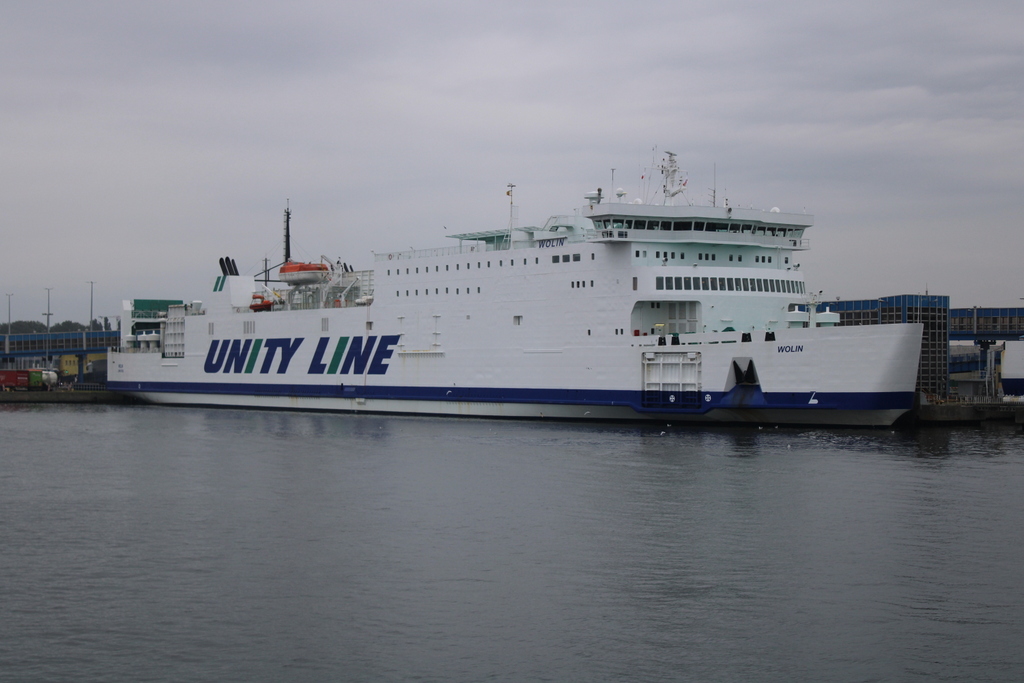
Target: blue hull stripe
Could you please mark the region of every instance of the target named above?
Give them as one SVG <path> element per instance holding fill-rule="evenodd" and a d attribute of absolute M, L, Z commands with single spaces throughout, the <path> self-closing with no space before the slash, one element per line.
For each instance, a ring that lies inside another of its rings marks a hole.
<path fill-rule="evenodd" d="M 1004 376 L 1002 379 L 1002 383 L 1004 394 L 1017 396 L 1024 395 L 1024 378 L 1008 378 Z"/>
<path fill-rule="evenodd" d="M 846 410 L 908 410 L 913 407 L 914 392 L 837 393 L 783 392 L 739 395 L 735 392 L 680 392 L 652 398 L 650 392 L 615 390 L 529 389 L 478 387 L 413 387 L 391 386 L 221 383 L 210 382 L 107 382 L 107 388 L 113 391 L 290 397 L 383 399 L 414 401 L 447 401 L 608 406 L 628 406 L 640 413 L 701 414 L 713 409 L 755 409 Z"/>

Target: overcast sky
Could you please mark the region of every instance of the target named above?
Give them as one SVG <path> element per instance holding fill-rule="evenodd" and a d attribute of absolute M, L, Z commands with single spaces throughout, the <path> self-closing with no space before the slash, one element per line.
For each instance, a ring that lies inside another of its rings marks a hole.
<path fill-rule="evenodd" d="M 734 205 L 814 214 L 810 251 L 799 255 L 810 288 L 829 297 L 866 298 L 903 293 L 949 294 L 953 306 L 1017 306 L 1024 295 L 1024 2 L 868 1 L 842 3 L 738 1 L 621 3 L 532 0 L 477 2 L 50 2 L 8 0 L 0 13 L 0 208 L 3 293 L 13 293 L 12 318 L 42 320 L 49 286 L 54 322 L 89 317 L 89 280 L 95 281 L 95 315 L 115 315 L 125 298 L 203 299 L 218 272 L 217 257 L 231 255 L 243 273 L 256 273 L 265 258 L 281 260 L 281 212 L 291 199 L 295 256 L 315 260 L 322 254 L 370 269 L 372 252 L 447 245 L 446 233 L 507 227 L 506 183 L 515 183 L 520 225 L 542 224 L 550 214 L 574 212 L 587 191 L 614 183 L 635 198 L 655 148 L 676 152 L 697 203 L 708 203 L 711 185 Z"/>

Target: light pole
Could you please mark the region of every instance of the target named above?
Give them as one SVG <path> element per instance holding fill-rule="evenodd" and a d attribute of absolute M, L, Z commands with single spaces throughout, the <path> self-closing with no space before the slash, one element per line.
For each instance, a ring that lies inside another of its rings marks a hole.
<path fill-rule="evenodd" d="M 52 314 L 50 311 L 50 291 L 54 288 L 50 287 L 46 288 L 47 294 L 47 310 L 45 314 L 47 320 L 46 343 L 45 342 L 47 370 L 49 367 L 49 363 L 50 359 L 49 357 L 50 327 L 50 321 Z"/>
<path fill-rule="evenodd" d="M 10 350 L 11 320 L 11 298 L 13 295 L 13 293 L 7 293 L 6 295 L 8 298 L 8 323 L 7 332 L 5 336 L 5 355 L 10 355 Z"/>
<path fill-rule="evenodd" d="M 93 314 L 93 291 L 94 281 L 87 281 L 90 285 L 90 311 L 89 320 L 87 326 L 87 331 L 92 332 Z"/>

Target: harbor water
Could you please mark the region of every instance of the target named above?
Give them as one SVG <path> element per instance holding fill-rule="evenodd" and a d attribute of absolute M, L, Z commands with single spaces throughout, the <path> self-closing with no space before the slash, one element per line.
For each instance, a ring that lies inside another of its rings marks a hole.
<path fill-rule="evenodd" d="M 217 680 L 280 681 L 1024 681 L 1024 435 L 1012 428 L 927 428 L 913 431 L 733 428 L 470 420 L 125 406 L 0 405 L 0 681 L 81 681 Z"/>

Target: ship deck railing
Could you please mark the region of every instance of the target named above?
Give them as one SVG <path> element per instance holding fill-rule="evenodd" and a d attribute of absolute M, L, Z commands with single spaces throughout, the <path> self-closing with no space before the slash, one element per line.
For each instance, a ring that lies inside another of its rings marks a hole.
<path fill-rule="evenodd" d="M 738 233 L 687 231 L 683 232 L 612 229 L 589 230 L 584 233 L 552 233 L 551 238 L 565 239 L 565 244 L 587 242 L 630 241 L 634 242 L 699 243 L 729 244 L 798 250 L 810 250 L 810 240 L 806 238 L 776 237 Z M 520 241 L 490 243 L 478 242 L 466 245 L 425 249 L 413 249 L 375 254 L 375 263 L 393 263 L 415 259 L 537 248 L 536 240 L 518 240 Z"/>

